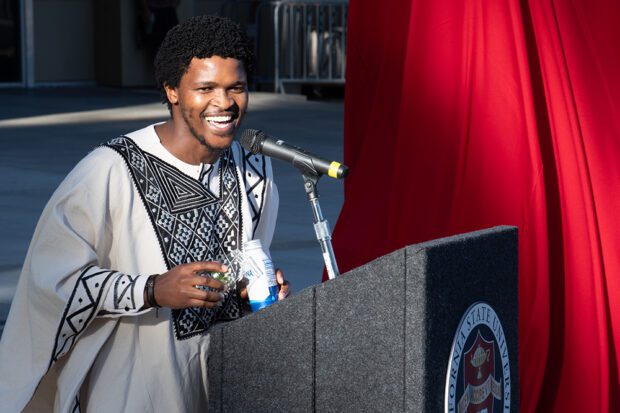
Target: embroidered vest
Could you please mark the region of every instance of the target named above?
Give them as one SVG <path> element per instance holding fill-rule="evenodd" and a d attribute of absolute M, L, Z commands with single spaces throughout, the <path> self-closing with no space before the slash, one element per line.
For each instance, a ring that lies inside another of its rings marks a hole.
<path fill-rule="evenodd" d="M 231 147 L 220 156 L 218 172 L 220 185 L 219 197 L 215 195 L 199 181 L 186 175 L 173 166 L 142 150 L 129 137 L 119 137 L 104 144 L 120 154 L 125 161 L 154 228 L 163 257 L 168 269 L 181 264 L 198 261 L 217 261 L 227 264 L 233 273 L 238 273 L 240 264 L 236 258 L 243 244 L 242 189 L 240 182 L 244 180 L 254 233 L 260 219 L 265 188 L 265 159 L 243 150 L 242 167 L 237 167 Z M 241 316 L 241 307 L 236 291 L 226 294 L 224 304 L 215 309 L 199 308 L 172 309 L 172 319 L 176 338 L 181 340 L 206 332 L 210 325 L 217 320 L 232 320 Z"/>

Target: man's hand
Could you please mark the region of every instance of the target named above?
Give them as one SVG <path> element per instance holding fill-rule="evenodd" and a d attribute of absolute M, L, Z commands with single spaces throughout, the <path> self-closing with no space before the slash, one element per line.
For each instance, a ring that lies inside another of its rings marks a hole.
<path fill-rule="evenodd" d="M 278 300 L 282 300 L 288 296 L 289 292 L 290 284 L 284 277 L 282 270 L 278 268 L 277 270 L 276 268 L 276 280 L 278 284 L 279 290 L 278 296 Z"/>
<path fill-rule="evenodd" d="M 290 292 L 290 284 L 284 277 L 282 269 L 277 268 L 275 271 L 276 276 L 276 280 L 278 284 L 279 290 L 278 296 L 278 300 L 282 300 L 288 296 Z M 238 290 L 239 296 L 243 299 L 248 300 L 247 287 L 245 280 L 238 283 Z"/>
<path fill-rule="evenodd" d="M 229 267 L 217 262 L 209 261 L 211 262 L 195 262 L 176 266 L 169 271 L 156 277 L 155 279 L 154 290 L 155 299 L 160 306 L 176 309 L 191 307 L 200 307 L 213 308 L 217 306 L 224 300 L 224 296 L 221 292 L 224 288 L 224 284 L 219 281 L 207 276 L 200 276 L 199 273 L 204 272 L 227 272 Z M 218 290 L 217 292 L 211 291 L 206 291 L 196 288 L 196 286 L 207 286 Z"/>

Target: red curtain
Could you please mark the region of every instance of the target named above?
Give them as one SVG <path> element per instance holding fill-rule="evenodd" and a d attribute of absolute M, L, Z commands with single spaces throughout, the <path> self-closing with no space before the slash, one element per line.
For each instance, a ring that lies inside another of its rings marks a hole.
<path fill-rule="evenodd" d="M 620 347 L 620 2 L 616 0 L 517 1 L 393 0 L 388 3 L 351 0 L 349 7 L 346 96 L 345 101 L 345 163 L 352 169 L 345 183 L 345 202 L 335 229 L 333 244 L 342 273 L 405 245 L 502 224 L 519 226 L 520 241 L 520 323 L 519 327 L 521 411 L 620 412 L 618 373 Z"/>

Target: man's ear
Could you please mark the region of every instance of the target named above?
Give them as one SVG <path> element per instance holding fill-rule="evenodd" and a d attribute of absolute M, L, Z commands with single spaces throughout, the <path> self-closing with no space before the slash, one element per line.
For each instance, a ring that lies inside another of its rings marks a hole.
<path fill-rule="evenodd" d="M 178 98 L 177 89 L 172 87 L 167 84 L 164 84 L 164 87 L 168 101 L 173 105 L 177 104 L 178 102 Z"/>

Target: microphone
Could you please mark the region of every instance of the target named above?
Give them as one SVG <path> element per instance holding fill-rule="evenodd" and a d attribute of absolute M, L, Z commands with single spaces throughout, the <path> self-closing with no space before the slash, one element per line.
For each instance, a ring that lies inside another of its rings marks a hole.
<path fill-rule="evenodd" d="M 348 167 L 336 161 L 330 161 L 312 154 L 298 147 L 284 143 L 284 141 L 274 138 L 259 130 L 253 129 L 246 129 L 242 134 L 240 140 L 241 146 L 254 154 L 262 153 L 264 155 L 290 163 L 294 166 L 303 174 L 311 174 L 317 176 L 324 174 L 336 179 L 341 179 L 347 176 L 348 171 Z"/>

